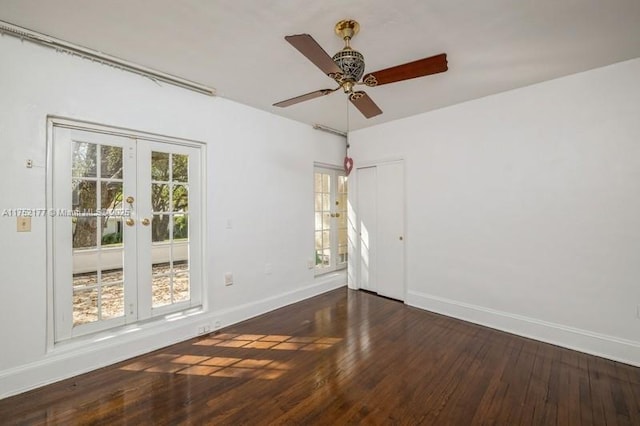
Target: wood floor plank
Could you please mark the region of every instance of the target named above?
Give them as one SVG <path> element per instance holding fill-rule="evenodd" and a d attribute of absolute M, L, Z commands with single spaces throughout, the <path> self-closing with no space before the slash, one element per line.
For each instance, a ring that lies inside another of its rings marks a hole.
<path fill-rule="evenodd" d="M 640 368 L 587 355 L 406 306 L 368 293 L 340 289 L 265 314 L 210 335 L 193 339 L 105 368 L 0 401 L 0 423 L 37 425 L 58 424 L 215 425 L 334 424 L 465 425 L 503 424 L 540 425 L 640 424 Z"/>

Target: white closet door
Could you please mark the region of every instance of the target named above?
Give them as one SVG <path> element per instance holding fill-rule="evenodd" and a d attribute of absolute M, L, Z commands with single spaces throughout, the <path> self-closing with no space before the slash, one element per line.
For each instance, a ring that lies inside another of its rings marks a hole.
<path fill-rule="evenodd" d="M 358 234 L 359 232 L 359 272 L 360 288 L 371 291 L 377 292 L 376 277 L 376 250 L 377 246 L 376 242 L 377 230 L 377 171 L 376 167 L 358 168 L 357 213 L 356 211 Z"/>
<path fill-rule="evenodd" d="M 404 275 L 404 170 L 402 161 L 377 166 L 377 179 L 378 185 L 377 196 L 378 200 L 377 207 L 377 227 L 378 231 L 376 240 L 378 244 L 377 255 L 377 274 L 376 281 L 379 294 L 399 300 L 405 300 Z"/>
<path fill-rule="evenodd" d="M 357 194 L 357 209 L 355 213 L 359 238 L 358 267 L 359 288 L 375 292 L 384 296 L 400 300 L 405 300 L 404 239 L 404 162 L 398 161 L 358 169 Z"/>

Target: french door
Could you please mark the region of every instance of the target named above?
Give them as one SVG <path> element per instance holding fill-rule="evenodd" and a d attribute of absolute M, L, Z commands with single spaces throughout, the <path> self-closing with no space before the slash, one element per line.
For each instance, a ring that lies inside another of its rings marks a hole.
<path fill-rule="evenodd" d="M 201 174 L 200 151 L 199 147 L 55 126 L 52 146 L 53 208 L 53 276 L 55 336 L 56 341 L 111 328 L 200 305 L 202 288 L 201 265 Z"/>
<path fill-rule="evenodd" d="M 347 226 L 348 215 L 347 200 L 348 193 L 347 176 L 340 170 L 316 167 L 314 175 L 315 217 L 315 267 L 316 275 L 345 268 L 348 260 L 348 249 Z"/>

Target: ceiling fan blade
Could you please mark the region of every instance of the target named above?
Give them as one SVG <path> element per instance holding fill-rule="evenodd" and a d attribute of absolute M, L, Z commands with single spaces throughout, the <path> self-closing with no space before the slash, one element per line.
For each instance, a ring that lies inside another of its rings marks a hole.
<path fill-rule="evenodd" d="M 349 96 L 349 98 L 352 104 L 368 119 L 378 115 L 382 113 L 382 111 L 375 103 L 366 93 L 362 91 L 358 91 Z"/>
<path fill-rule="evenodd" d="M 445 53 L 404 64 L 377 71 L 365 75 L 363 81 L 367 79 L 367 77 L 372 76 L 377 80 L 377 86 L 392 83 L 429 75 L 444 72 L 448 70 L 446 54 Z"/>
<path fill-rule="evenodd" d="M 273 104 L 273 106 L 282 107 L 287 107 L 292 105 L 319 97 L 327 95 L 334 92 L 336 90 L 328 89 L 324 89 L 312 92 L 299 96 L 292 98 Z"/>
<path fill-rule="evenodd" d="M 289 42 L 294 47 L 327 75 L 333 74 L 342 73 L 341 69 L 336 64 L 333 60 L 319 44 L 308 34 L 285 36 L 285 40 Z"/>

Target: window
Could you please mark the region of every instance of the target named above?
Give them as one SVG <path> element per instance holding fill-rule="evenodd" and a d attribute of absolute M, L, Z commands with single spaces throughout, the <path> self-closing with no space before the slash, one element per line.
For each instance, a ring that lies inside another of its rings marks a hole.
<path fill-rule="evenodd" d="M 200 148 L 171 141 L 151 140 L 54 126 L 53 151 L 53 219 L 53 288 L 55 341 L 59 341 L 119 326 L 201 305 L 201 277 Z"/>
<path fill-rule="evenodd" d="M 315 222 L 315 269 L 317 274 L 329 272 L 346 267 L 348 258 L 347 221 L 347 178 L 343 171 L 316 167 L 314 175 Z"/>

